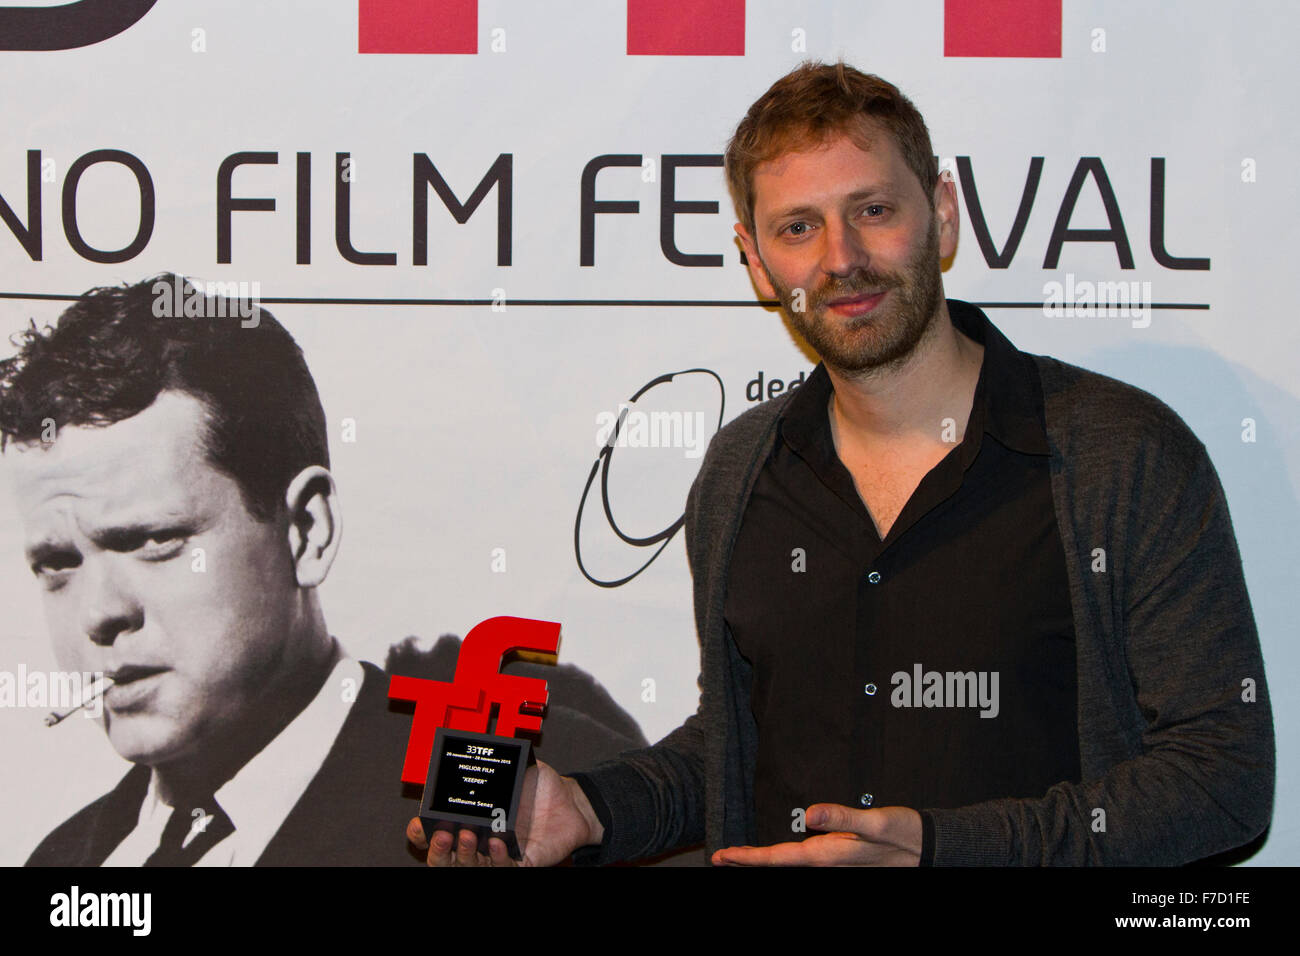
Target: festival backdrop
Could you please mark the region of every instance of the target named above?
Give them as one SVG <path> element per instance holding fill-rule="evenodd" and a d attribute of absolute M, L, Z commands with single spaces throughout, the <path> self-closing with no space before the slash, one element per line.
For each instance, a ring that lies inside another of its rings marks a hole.
<path fill-rule="evenodd" d="M 805 379 L 814 362 L 776 311 L 760 304 L 742 261 L 720 163 L 725 144 L 750 102 L 803 59 L 843 60 L 898 84 L 926 116 L 940 165 L 959 185 L 962 241 L 944 276 L 946 295 L 978 303 L 1014 344 L 1132 382 L 1172 405 L 1207 446 L 1227 492 L 1265 655 L 1279 746 L 1276 811 L 1271 836 L 1252 862 L 1290 865 L 1300 860 L 1297 752 L 1296 540 L 1300 539 L 1300 331 L 1283 315 L 1297 237 L 1294 110 L 1293 7 L 1280 3 L 987 0 L 695 0 L 87 0 L 69 4 L 10 0 L 0 6 L 0 330 L 50 323 L 82 291 L 172 271 L 260 300 L 300 342 L 324 400 L 345 528 L 340 555 L 321 592 L 329 628 L 357 658 L 380 661 L 395 641 L 461 633 L 497 614 L 562 622 L 560 658 L 593 674 L 654 741 L 696 709 L 698 654 L 680 516 L 703 450 L 720 424 Z M 19 689 L 0 710 L 0 863 L 19 864 L 48 830 L 112 786 L 126 768 L 91 719 L 47 731 L 44 702 L 26 695 L 27 679 L 56 669 L 14 506 L 0 505 L 0 668 Z"/>

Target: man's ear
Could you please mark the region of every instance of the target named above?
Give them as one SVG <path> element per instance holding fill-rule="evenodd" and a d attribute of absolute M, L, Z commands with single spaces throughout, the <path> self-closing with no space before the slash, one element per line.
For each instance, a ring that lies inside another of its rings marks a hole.
<path fill-rule="evenodd" d="M 958 241 L 960 219 L 955 180 L 949 172 L 947 175 L 941 174 L 935 186 L 934 195 L 934 208 L 939 224 L 939 251 L 941 260 L 949 259 L 955 254 Z"/>
<path fill-rule="evenodd" d="M 303 587 L 316 587 L 324 581 L 337 553 L 341 536 L 341 522 L 336 485 L 330 471 L 320 466 L 309 466 L 301 471 L 290 483 L 286 491 L 285 502 L 289 519 L 288 535 L 298 586 Z"/>
<path fill-rule="evenodd" d="M 750 275 L 755 286 L 763 298 L 769 300 L 775 300 L 779 298 L 758 254 L 756 242 L 742 224 L 736 223 L 734 227 L 744 250 Z"/>

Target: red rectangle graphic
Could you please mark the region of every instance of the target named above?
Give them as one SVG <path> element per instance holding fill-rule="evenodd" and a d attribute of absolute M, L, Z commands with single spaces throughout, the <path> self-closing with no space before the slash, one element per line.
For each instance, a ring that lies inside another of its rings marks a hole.
<path fill-rule="evenodd" d="M 627 54 L 632 55 L 666 55 L 743 56 L 745 44 L 745 0 L 627 0 Z"/>
<path fill-rule="evenodd" d="M 1019 57 L 1060 58 L 1062 38 L 1062 0 L 945 0 L 944 23 L 944 55 L 951 57 Z"/>
<path fill-rule="evenodd" d="M 419 54 L 477 54 L 478 0 L 359 0 L 358 17 L 358 53 Z"/>

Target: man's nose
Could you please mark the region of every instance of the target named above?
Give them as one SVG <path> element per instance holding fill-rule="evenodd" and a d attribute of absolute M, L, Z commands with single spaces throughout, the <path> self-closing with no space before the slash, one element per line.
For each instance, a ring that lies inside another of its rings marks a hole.
<path fill-rule="evenodd" d="M 82 627 L 84 632 L 93 643 L 102 646 L 111 645 L 120 634 L 139 629 L 143 623 L 143 612 L 120 573 L 113 568 L 111 560 L 87 561 L 81 570 L 83 594 Z"/>
<path fill-rule="evenodd" d="M 821 267 L 828 276 L 840 278 L 847 278 L 859 270 L 869 266 L 870 256 L 859 232 L 852 224 L 836 217 L 829 217 L 824 228 L 824 242 Z"/>

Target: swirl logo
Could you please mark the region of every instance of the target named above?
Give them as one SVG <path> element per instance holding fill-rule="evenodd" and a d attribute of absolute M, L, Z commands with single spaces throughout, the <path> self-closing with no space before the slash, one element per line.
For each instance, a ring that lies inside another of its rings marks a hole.
<path fill-rule="evenodd" d="M 581 495 L 574 526 L 574 546 L 577 565 L 588 581 L 600 587 L 613 588 L 630 582 L 654 562 L 684 524 L 683 505 L 707 444 L 722 424 L 725 407 L 725 391 L 721 378 L 710 369 L 694 368 L 661 375 L 647 382 L 615 410 L 596 415 L 596 443 L 600 449 L 590 470 Z M 598 479 L 602 520 L 584 521 Z M 613 468 L 615 452 L 620 451 L 618 469 Z"/>

